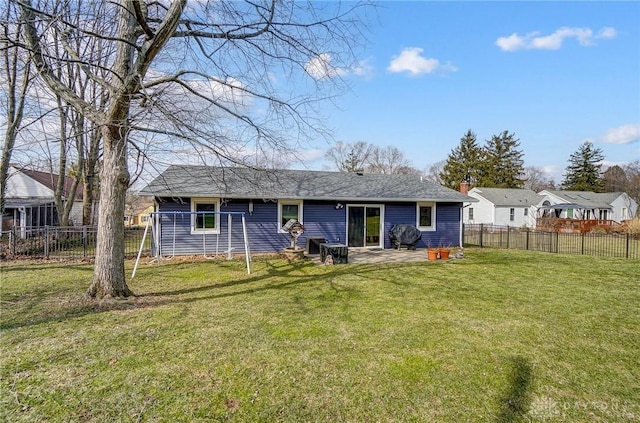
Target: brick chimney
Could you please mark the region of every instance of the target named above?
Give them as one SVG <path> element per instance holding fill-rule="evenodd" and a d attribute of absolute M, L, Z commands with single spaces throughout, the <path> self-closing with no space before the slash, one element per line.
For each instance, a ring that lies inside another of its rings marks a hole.
<path fill-rule="evenodd" d="M 465 181 L 463 181 L 460 183 L 460 187 L 459 189 L 460 193 L 465 194 L 465 195 L 468 194 L 469 188 L 469 182 Z"/>

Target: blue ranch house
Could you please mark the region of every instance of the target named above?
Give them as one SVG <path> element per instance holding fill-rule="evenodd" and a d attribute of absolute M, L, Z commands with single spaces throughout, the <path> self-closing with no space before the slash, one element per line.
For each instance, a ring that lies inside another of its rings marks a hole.
<path fill-rule="evenodd" d="M 429 181 L 418 175 L 395 175 L 296 170 L 270 170 L 241 167 L 220 167 L 171 165 L 139 193 L 153 197 L 158 218 L 153 227 L 163 238 L 163 255 L 170 247 L 175 255 L 202 254 L 203 247 L 211 251 L 226 237 L 241 248 L 243 237 L 242 229 L 228 231 L 228 220 L 221 214 L 196 214 L 210 212 L 227 212 L 244 213 L 251 252 L 273 253 L 281 251 L 290 245 L 290 235 L 282 227 L 291 219 L 297 219 L 305 228 L 298 241 L 304 247 L 306 239 L 322 239 L 327 242 L 345 244 L 352 248 L 395 248 L 387 234 L 396 223 L 416 226 L 423 234 L 415 247 L 459 246 L 461 241 L 463 203 L 475 202 L 473 198 Z"/>

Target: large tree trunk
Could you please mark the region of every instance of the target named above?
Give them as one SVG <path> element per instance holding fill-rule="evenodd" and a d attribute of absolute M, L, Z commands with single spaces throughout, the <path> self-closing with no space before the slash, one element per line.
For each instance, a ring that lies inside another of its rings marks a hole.
<path fill-rule="evenodd" d="M 120 125 L 110 125 L 104 127 L 103 132 L 104 149 L 103 154 L 104 164 L 101 171 L 100 208 L 98 218 L 96 259 L 92 283 L 88 290 L 87 295 L 91 297 L 127 297 L 134 294 L 126 284 L 124 267 L 125 251 L 124 224 L 125 194 L 129 184 L 129 174 L 127 166 L 126 144 L 127 142 L 125 129 Z"/>

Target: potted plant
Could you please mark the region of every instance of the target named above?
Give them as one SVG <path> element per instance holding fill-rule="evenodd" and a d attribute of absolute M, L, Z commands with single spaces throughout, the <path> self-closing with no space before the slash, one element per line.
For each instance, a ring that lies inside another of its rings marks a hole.
<path fill-rule="evenodd" d="M 446 246 L 448 247 L 441 247 L 438 249 L 440 258 L 443 260 L 445 260 L 449 259 L 450 253 L 450 247 Z"/>
<path fill-rule="evenodd" d="M 439 253 L 439 249 L 437 248 L 433 248 L 429 245 L 428 244 L 427 251 L 427 257 L 429 261 L 434 261 L 438 259 Z"/>
<path fill-rule="evenodd" d="M 440 259 L 447 260 L 449 259 L 451 249 L 449 244 L 445 244 L 441 241 L 444 241 L 441 239 L 440 245 L 438 249 Z"/>

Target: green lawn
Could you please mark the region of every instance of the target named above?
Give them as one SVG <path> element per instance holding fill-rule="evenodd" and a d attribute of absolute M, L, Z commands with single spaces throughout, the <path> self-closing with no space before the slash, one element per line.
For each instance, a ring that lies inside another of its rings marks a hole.
<path fill-rule="evenodd" d="M 385 265 L 316 266 L 308 262 L 294 264 L 274 259 L 256 259 L 252 264 L 253 275 L 247 275 L 244 262 L 175 262 L 141 266 L 129 286 L 140 296 L 126 301 L 86 302 L 82 296 L 91 279 L 91 265 L 54 263 L 5 266 L 1 270 L 0 421 L 149 422 L 233 421 L 238 422 L 536 422 L 577 421 L 621 422 L 640 421 L 640 261 L 515 251 L 468 249 L 463 260 Z"/>

